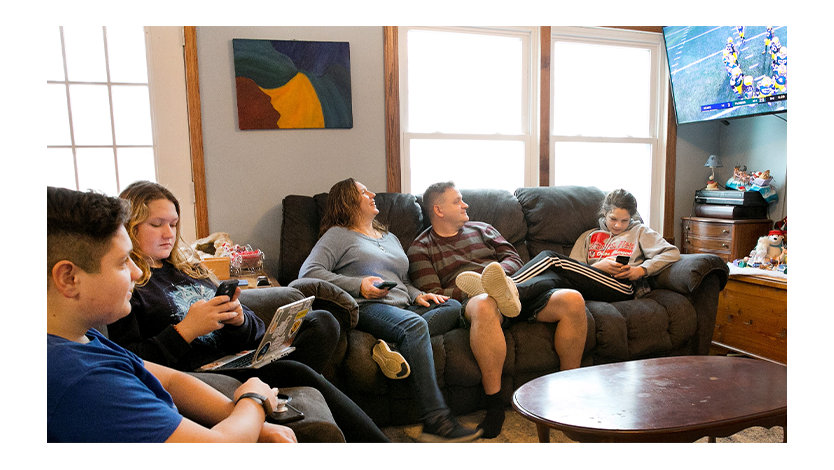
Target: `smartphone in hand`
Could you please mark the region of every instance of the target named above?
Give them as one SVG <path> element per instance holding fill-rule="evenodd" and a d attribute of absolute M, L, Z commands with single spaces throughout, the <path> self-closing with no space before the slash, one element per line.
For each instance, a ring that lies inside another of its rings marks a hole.
<path fill-rule="evenodd" d="M 221 282 L 216 291 L 215 296 L 225 295 L 231 298 L 234 296 L 235 291 L 238 286 L 239 282 L 237 279 L 230 279 Z"/>
<path fill-rule="evenodd" d="M 379 289 L 390 289 L 396 286 L 397 284 L 396 282 L 390 281 L 381 281 L 374 283 L 374 287 L 378 288 Z"/>
<path fill-rule="evenodd" d="M 622 265 L 627 265 L 629 261 L 629 256 L 623 255 L 620 255 L 616 256 L 616 262 Z"/>

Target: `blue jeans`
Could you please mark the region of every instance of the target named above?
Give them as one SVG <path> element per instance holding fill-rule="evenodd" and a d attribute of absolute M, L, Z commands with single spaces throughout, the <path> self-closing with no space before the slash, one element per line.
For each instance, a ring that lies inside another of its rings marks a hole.
<path fill-rule="evenodd" d="M 359 315 L 357 329 L 369 333 L 377 338 L 396 345 L 398 350 L 408 362 L 411 370 L 410 376 L 404 380 L 409 381 L 418 405 L 421 420 L 440 411 L 448 409 L 437 382 L 428 322 L 420 315 L 430 315 L 439 319 L 452 317 L 459 318 L 461 304 L 452 298 L 443 303 L 426 308 L 415 305 L 401 307 L 375 302 L 364 302 L 359 305 Z"/>

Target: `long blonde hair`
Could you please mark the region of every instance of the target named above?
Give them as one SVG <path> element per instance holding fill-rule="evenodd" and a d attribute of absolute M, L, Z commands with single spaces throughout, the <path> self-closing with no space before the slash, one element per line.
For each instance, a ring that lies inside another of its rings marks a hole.
<path fill-rule="evenodd" d="M 155 200 L 166 199 L 174 204 L 178 217 L 180 213 L 179 203 L 173 193 L 163 186 L 149 181 L 138 181 L 131 184 L 121 192 L 120 197 L 131 202 L 131 211 L 129 220 L 125 225 L 133 245 L 131 256 L 133 260 L 142 271 L 142 277 L 137 281 L 137 285 L 144 285 L 151 277 L 150 267 L 153 261 L 150 256 L 141 251 L 137 238 L 138 226 L 147 220 L 150 214 L 149 204 Z M 199 258 L 189 245 L 182 240 L 179 223 L 176 224 L 176 235 L 171 253 L 167 259 L 175 268 L 193 278 L 208 278 L 216 282 L 215 276 L 201 264 Z"/>

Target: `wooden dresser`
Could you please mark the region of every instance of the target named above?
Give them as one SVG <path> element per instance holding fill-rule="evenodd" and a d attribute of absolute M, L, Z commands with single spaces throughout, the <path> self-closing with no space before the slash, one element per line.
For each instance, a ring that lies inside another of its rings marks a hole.
<path fill-rule="evenodd" d="M 681 222 L 682 234 L 681 253 L 709 253 L 717 255 L 727 261 L 732 261 L 749 255 L 750 251 L 754 249 L 759 237 L 767 235 L 772 227 L 772 221 L 765 219 L 724 219 L 693 217 L 683 217 Z"/>
<path fill-rule="evenodd" d="M 725 288 L 720 294 L 712 345 L 751 356 L 787 364 L 787 282 L 783 279 L 763 276 L 731 275 Z"/>

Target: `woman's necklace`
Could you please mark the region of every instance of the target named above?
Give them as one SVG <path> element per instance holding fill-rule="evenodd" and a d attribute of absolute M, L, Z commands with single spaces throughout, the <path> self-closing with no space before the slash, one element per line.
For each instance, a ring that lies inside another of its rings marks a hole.
<path fill-rule="evenodd" d="M 369 234 L 366 230 L 356 229 L 354 230 L 358 232 L 373 240 L 376 244 L 379 249 L 384 252 L 387 250 L 382 246 L 381 241 L 383 235 L 376 229 L 372 228 L 371 229 Z"/>

